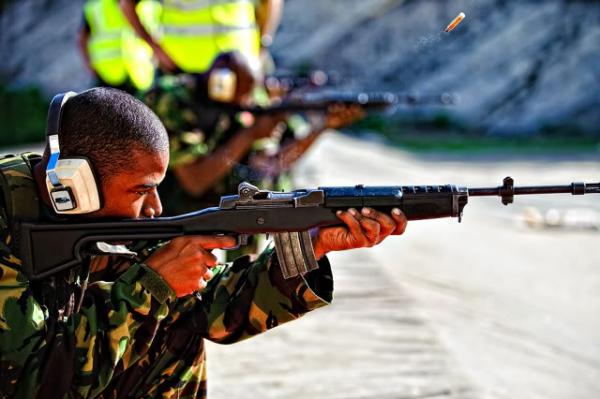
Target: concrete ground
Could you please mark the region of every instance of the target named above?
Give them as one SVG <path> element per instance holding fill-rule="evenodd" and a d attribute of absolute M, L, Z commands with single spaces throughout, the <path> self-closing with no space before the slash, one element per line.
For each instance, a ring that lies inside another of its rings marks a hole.
<path fill-rule="evenodd" d="M 542 197 L 517 197 L 514 205 L 505 208 L 497 198 L 471 198 L 461 224 L 451 219 L 411 222 L 405 236 L 393 238 L 374 249 L 331 254 L 337 290 L 333 304 L 292 323 L 277 328 L 261 336 L 230 346 L 209 345 L 209 390 L 211 398 L 487 398 L 548 399 L 595 398 L 600 390 L 600 262 L 597 255 L 600 231 L 575 223 L 569 228 L 528 228 L 522 221 L 526 207 L 535 207 L 543 214 L 553 207 L 558 215 L 575 210 L 588 218 L 600 216 L 600 196 L 557 195 Z M 561 184 L 575 181 L 600 181 L 600 156 L 523 159 L 511 157 L 456 159 L 429 156 L 420 157 L 381 145 L 332 134 L 324 137 L 297 168 L 297 187 L 325 185 L 427 184 L 450 183 L 468 186 L 498 186 L 505 175 L 512 175 L 518 185 Z"/>

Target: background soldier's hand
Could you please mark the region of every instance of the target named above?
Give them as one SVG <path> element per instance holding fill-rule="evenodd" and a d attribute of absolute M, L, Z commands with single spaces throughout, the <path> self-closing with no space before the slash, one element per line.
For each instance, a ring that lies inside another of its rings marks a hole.
<path fill-rule="evenodd" d="M 210 251 L 214 249 L 223 249 L 230 248 L 236 245 L 236 239 L 226 236 L 186 236 L 175 238 L 159 249 L 147 259 L 145 263 L 162 277 L 173 290 L 178 298 L 203 289 L 212 276 L 211 268 L 217 265 L 217 259 Z"/>
<path fill-rule="evenodd" d="M 158 46 L 156 46 L 153 50 L 159 65 L 160 69 L 168 73 L 173 73 L 178 72 L 179 68 L 176 64 L 171 58 L 163 49 Z"/>
<path fill-rule="evenodd" d="M 327 128 L 334 129 L 338 129 L 349 125 L 364 117 L 365 112 L 361 106 L 357 105 L 346 105 L 339 104 L 329 107 L 326 119 L 325 126 Z"/>
<path fill-rule="evenodd" d="M 281 113 L 273 115 L 262 115 L 256 116 L 255 122 L 251 128 L 255 139 L 259 139 L 271 137 L 282 134 L 285 128 L 285 122 L 287 119 L 287 114 Z"/>
<path fill-rule="evenodd" d="M 370 247 L 378 244 L 384 240 L 388 235 L 400 235 L 405 231 L 407 223 L 405 215 L 397 208 L 392 211 L 391 216 L 381 212 L 376 211 L 371 208 L 362 208 L 360 213 L 355 208 L 351 208 L 347 211 L 338 211 L 337 215 L 345 224 L 345 226 L 329 227 L 320 229 L 314 242 L 314 249 L 316 258 L 319 259 L 328 252 L 345 250 L 364 247 Z"/>

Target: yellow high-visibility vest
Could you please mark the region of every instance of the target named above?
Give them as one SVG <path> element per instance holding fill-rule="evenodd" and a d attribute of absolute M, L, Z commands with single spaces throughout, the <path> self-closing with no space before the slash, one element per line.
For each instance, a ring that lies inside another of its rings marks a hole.
<path fill-rule="evenodd" d="M 255 16 L 255 0 L 162 0 L 162 14 L 160 26 L 162 35 L 159 40 L 160 45 L 173 60 L 184 72 L 191 73 L 205 72 L 210 66 L 217 55 L 223 52 L 237 50 L 251 59 L 258 59 L 260 48 L 260 35 Z"/>
<path fill-rule="evenodd" d="M 90 27 L 90 37 L 88 43 L 88 50 L 92 67 L 103 81 L 115 87 L 130 81 L 138 90 L 146 90 L 152 85 L 154 77 L 154 70 L 153 53 L 151 47 L 135 34 L 122 12 L 118 0 L 88 0 L 84 7 L 85 17 Z M 157 1 L 143 0 L 136 7 L 140 20 L 150 32 L 156 32 L 160 15 L 160 5 Z"/>

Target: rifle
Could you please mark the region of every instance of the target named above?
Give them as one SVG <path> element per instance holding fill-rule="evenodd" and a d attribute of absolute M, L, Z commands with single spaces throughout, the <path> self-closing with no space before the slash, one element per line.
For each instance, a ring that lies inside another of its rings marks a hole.
<path fill-rule="evenodd" d="M 362 185 L 351 187 L 323 187 L 285 192 L 263 191 L 247 183 L 240 183 L 237 195 L 223 196 L 219 206 L 172 217 L 110 221 L 95 221 L 71 223 L 21 222 L 17 244 L 24 270 L 32 281 L 78 266 L 85 255 L 107 253 L 98 247 L 98 243 L 113 242 L 148 240 L 167 240 L 184 235 L 208 235 L 223 234 L 236 236 L 241 244 L 248 235 L 263 233 L 304 232 L 316 227 L 332 226 L 343 224 L 336 215 L 337 210 L 353 207 L 358 208 L 368 206 L 380 211 L 389 212 L 394 208 L 400 208 L 409 220 L 417 220 L 450 217 L 457 217 L 460 221 L 469 197 L 500 196 L 504 205 L 512 203 L 515 195 L 531 195 L 569 193 L 573 195 L 600 194 L 600 183 L 571 183 L 571 185 L 515 187 L 512 178 L 506 177 L 500 187 L 480 188 L 467 188 L 454 185 L 394 186 L 367 187 Z"/>
<path fill-rule="evenodd" d="M 274 75 L 268 76 L 265 79 L 265 85 L 269 90 L 278 89 L 282 89 L 286 92 L 301 90 L 340 86 L 344 80 L 339 73 L 334 71 L 330 72 L 325 72 L 321 70 L 315 70 L 302 74 L 296 74 L 289 72 L 285 73 L 280 71 Z"/>
<path fill-rule="evenodd" d="M 248 112 L 256 115 L 289 112 L 327 111 L 333 105 L 357 105 L 368 111 L 379 111 L 398 106 L 437 105 L 446 106 L 458 103 L 458 97 L 454 94 L 446 93 L 431 95 L 412 93 L 370 92 L 349 93 L 347 92 L 331 93 L 310 92 L 310 93 L 294 94 L 274 102 L 268 106 L 241 107 L 227 103 L 211 102 L 216 106 L 230 113 Z"/>

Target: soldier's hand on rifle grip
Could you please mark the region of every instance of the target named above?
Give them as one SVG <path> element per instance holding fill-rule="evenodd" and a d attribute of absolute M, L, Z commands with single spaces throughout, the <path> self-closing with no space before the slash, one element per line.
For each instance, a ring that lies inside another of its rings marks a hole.
<path fill-rule="evenodd" d="M 347 211 L 337 211 L 338 218 L 344 222 L 345 226 L 328 227 L 319 229 L 318 233 L 313 244 L 316 258 L 319 259 L 328 252 L 345 250 L 364 247 L 371 247 L 380 243 L 390 235 L 398 235 L 404 232 L 407 224 L 407 220 L 404 214 L 398 209 L 394 209 L 390 215 L 375 210 L 371 208 L 363 208 L 360 212 L 352 208 Z"/>
<path fill-rule="evenodd" d="M 183 236 L 175 238 L 155 252 L 145 261 L 146 265 L 158 273 L 173 290 L 178 298 L 206 288 L 207 282 L 212 276 L 211 268 L 217 265 L 217 259 L 210 251 L 214 249 L 226 249 L 236 246 L 235 238 L 228 236 Z"/>
<path fill-rule="evenodd" d="M 328 108 L 325 128 L 336 129 L 342 128 L 351 124 L 364 117 L 365 112 L 361 106 L 354 104 L 350 105 L 336 104 Z"/>

